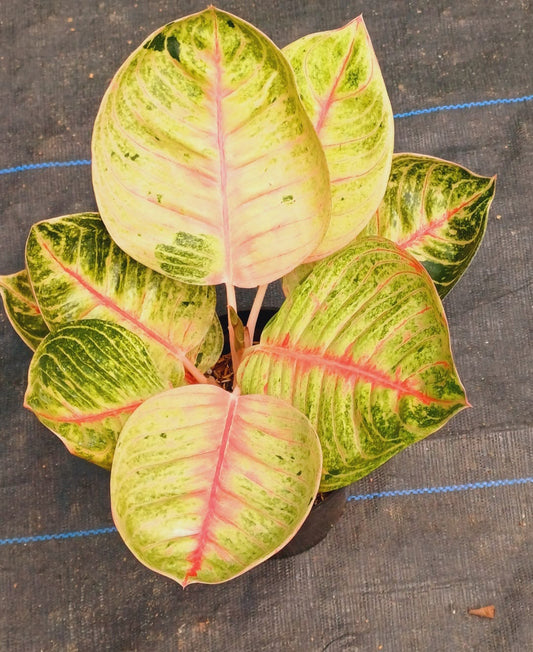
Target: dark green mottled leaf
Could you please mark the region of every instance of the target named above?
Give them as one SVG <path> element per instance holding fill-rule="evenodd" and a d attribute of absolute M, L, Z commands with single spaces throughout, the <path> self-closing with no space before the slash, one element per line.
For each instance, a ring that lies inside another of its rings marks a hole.
<path fill-rule="evenodd" d="M 177 377 L 183 378 L 183 364 L 189 364 L 188 355 L 202 343 L 213 321 L 216 299 L 214 288 L 188 285 L 169 278 L 142 265 L 120 250 L 109 236 L 99 216 L 95 212 L 61 217 L 36 223 L 31 229 L 26 248 L 27 268 L 42 315 L 51 330 L 70 321 L 91 318 L 102 319 L 120 324 L 141 337 L 156 363 L 166 367 L 174 365 Z"/>
<path fill-rule="evenodd" d="M 37 347 L 41 340 L 48 334 L 49 330 L 43 319 L 32 290 L 26 269 L 12 275 L 0 276 L 0 292 L 6 313 L 14 329 L 26 344 L 33 350 Z"/>
<path fill-rule="evenodd" d="M 364 476 L 408 445 L 434 432 L 467 403 L 452 359 L 447 326 L 441 303 L 430 277 L 414 258 L 386 239 L 367 238 L 316 264 L 310 274 L 292 291 L 280 310 L 263 331 L 259 345 L 246 354 L 238 372 L 238 383 L 244 393 L 264 393 L 286 399 L 308 416 L 318 433 L 325 454 L 321 489 L 331 490 L 348 484 Z"/>
<path fill-rule="evenodd" d="M 381 235 L 397 243 L 400 248 L 409 252 L 422 263 L 433 279 L 441 297 L 445 296 L 465 271 L 478 248 L 485 232 L 489 210 L 495 191 L 495 178 L 479 176 L 456 164 L 431 157 L 413 154 L 396 154 L 393 159 L 392 171 L 385 196 L 375 215 L 360 236 Z"/>
<path fill-rule="evenodd" d="M 170 387 L 171 383 L 155 365 L 141 339 L 129 330 L 113 323 L 91 319 L 65 325 L 46 336 L 37 348 L 30 366 L 25 405 L 33 411 L 42 423 L 58 435 L 70 452 L 106 468 L 110 468 L 117 438 L 128 417 L 145 399 Z"/>

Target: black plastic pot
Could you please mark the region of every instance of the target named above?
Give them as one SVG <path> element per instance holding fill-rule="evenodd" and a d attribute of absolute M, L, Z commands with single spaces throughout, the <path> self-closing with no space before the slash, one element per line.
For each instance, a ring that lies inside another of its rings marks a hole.
<path fill-rule="evenodd" d="M 273 556 L 274 559 L 285 558 L 299 554 L 308 550 L 324 539 L 342 515 L 344 511 L 348 494 L 348 488 L 342 488 L 331 492 L 320 494 L 310 513 L 297 533 L 286 546 Z M 271 318 L 275 315 L 276 311 L 267 309 L 260 312 L 257 322 L 256 339 L 258 338 L 262 330 Z M 229 353 L 229 343 L 227 337 L 227 315 L 220 315 L 220 320 L 225 334 L 224 353 Z M 241 318 L 245 324 L 250 311 L 240 311 Z"/>
<path fill-rule="evenodd" d="M 325 538 L 335 524 L 341 517 L 345 509 L 348 493 L 348 487 L 325 493 L 321 495 L 322 499 L 312 507 L 311 511 L 300 529 L 284 548 L 283 548 L 272 558 L 285 558 L 293 556 L 309 550 Z"/>

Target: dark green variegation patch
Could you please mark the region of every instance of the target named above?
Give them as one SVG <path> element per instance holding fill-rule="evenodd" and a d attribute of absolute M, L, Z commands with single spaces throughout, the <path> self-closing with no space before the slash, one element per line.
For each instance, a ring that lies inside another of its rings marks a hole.
<path fill-rule="evenodd" d="M 481 177 L 456 164 L 431 157 L 412 154 L 398 154 L 393 157 L 392 169 L 385 196 L 372 220 L 362 233 L 361 237 L 378 234 L 392 240 L 422 263 L 434 281 L 440 296 L 445 296 L 464 273 L 478 248 L 485 232 L 489 210 L 495 191 L 495 178 Z"/>
<path fill-rule="evenodd" d="M 143 44 L 143 48 L 154 50 L 160 52 L 164 51 L 165 43 L 166 39 L 163 31 L 161 31 L 152 38 Z"/>
<path fill-rule="evenodd" d="M 173 278 L 178 278 L 189 283 L 201 283 L 205 281 L 220 262 L 221 255 L 217 248 L 217 240 L 213 236 L 181 232 L 176 234 L 171 245 L 159 244 L 155 247 L 155 257 L 159 264 L 161 271 Z"/>
<path fill-rule="evenodd" d="M 408 445 L 432 433 L 467 404 L 452 358 L 446 321 L 441 303 L 429 276 L 415 259 L 392 243 L 382 238 L 367 238 L 316 264 L 311 272 L 290 294 L 280 310 L 263 331 L 259 345 L 249 351 L 239 368 L 238 381 L 244 393 L 264 393 L 286 399 L 308 416 L 318 432 L 325 455 L 321 490 L 331 490 L 348 484 L 366 475 Z"/>
<path fill-rule="evenodd" d="M 58 435 L 71 453 L 106 468 L 110 468 L 117 438 L 127 418 L 145 399 L 170 387 L 170 382 L 155 365 L 141 339 L 121 326 L 100 320 L 86 320 L 63 326 L 47 336 L 39 345 L 30 366 L 25 405 L 33 411 L 42 423 Z"/>
<path fill-rule="evenodd" d="M 49 330 L 43 319 L 32 290 L 26 269 L 13 275 L 0 276 L 0 292 L 6 313 L 14 329 L 26 344 L 33 350 L 37 347 L 41 340 L 48 334 Z"/>

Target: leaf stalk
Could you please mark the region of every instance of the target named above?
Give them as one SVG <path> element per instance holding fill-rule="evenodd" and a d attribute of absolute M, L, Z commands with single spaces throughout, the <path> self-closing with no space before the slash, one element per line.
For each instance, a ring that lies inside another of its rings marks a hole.
<path fill-rule="evenodd" d="M 256 325 L 260 310 L 262 306 L 267 289 L 269 284 L 268 283 L 258 287 L 256 295 L 254 299 L 249 317 L 246 326 L 247 347 L 253 344 Z"/>

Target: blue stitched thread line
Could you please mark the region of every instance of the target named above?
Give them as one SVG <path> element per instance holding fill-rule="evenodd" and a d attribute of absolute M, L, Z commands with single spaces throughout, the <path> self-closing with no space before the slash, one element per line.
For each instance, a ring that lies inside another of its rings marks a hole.
<path fill-rule="evenodd" d="M 393 497 L 413 495 L 434 494 L 454 492 L 486 488 L 508 486 L 533 483 L 533 477 L 524 477 L 526 478 L 507 479 L 501 480 L 487 481 L 457 485 L 430 487 L 426 487 L 410 489 L 385 491 L 367 494 L 350 495 L 347 499 L 349 501 L 355 501 L 386 497 Z"/>
<path fill-rule="evenodd" d="M 393 115 L 395 119 L 443 111 L 456 110 L 504 104 L 511 104 L 533 100 L 533 94 L 514 98 L 503 98 L 488 100 L 464 103 L 459 104 L 438 106 L 425 109 L 419 109 Z"/>
<path fill-rule="evenodd" d="M 27 164 L 9 168 L 0 169 L 0 175 L 32 170 L 47 168 L 62 167 L 70 167 L 86 165 L 90 165 L 92 161 L 85 159 L 79 159 L 81 160 L 61 161 L 54 161 L 31 164 Z"/>
<path fill-rule="evenodd" d="M 478 482 L 459 485 L 454 485 L 435 487 L 426 487 L 411 489 L 387 491 L 368 494 L 350 495 L 346 501 L 352 501 L 365 500 L 384 497 L 393 497 L 413 495 L 446 493 L 476 489 L 496 487 L 517 485 L 533 483 L 533 477 L 520 478 Z M 91 536 L 114 533 L 117 531 L 115 527 L 105 527 L 105 528 L 50 534 L 11 538 L 5 539 L 0 539 L 0 545 L 22 544 L 54 540 L 59 540 Z"/>
<path fill-rule="evenodd" d="M 533 95 L 528 95 L 524 96 L 511 98 L 502 98 L 451 105 L 446 105 L 416 110 L 395 114 L 394 117 L 396 119 L 437 112 L 444 111 L 464 109 L 504 104 L 511 104 L 533 100 Z M 81 160 L 63 161 L 55 161 L 22 165 L 8 168 L 0 169 L 0 175 L 46 168 L 79 166 L 92 164 L 90 160 L 82 159 Z"/>
<path fill-rule="evenodd" d="M 113 533 L 117 531 L 115 527 L 105 527 L 105 528 L 77 531 L 66 532 L 53 534 L 48 534 L 4 539 L 0 539 L 0 545 L 19 544 L 31 543 L 54 540 L 58 540 L 99 535 Z"/>

